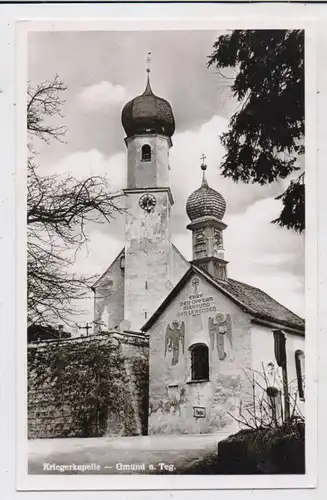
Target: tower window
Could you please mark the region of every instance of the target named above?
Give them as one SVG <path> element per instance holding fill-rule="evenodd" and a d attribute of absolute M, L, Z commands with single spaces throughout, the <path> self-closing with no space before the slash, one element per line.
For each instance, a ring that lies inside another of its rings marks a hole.
<path fill-rule="evenodd" d="M 142 155 L 142 161 L 151 161 L 151 149 L 150 145 L 146 144 L 142 146 L 142 151 L 141 149 Z"/>
<path fill-rule="evenodd" d="M 298 350 L 296 351 L 295 352 L 295 363 L 297 379 L 298 390 L 299 398 L 300 400 L 304 400 L 304 384 L 305 362 L 305 356 L 303 352 L 304 351 Z"/>
<path fill-rule="evenodd" d="M 192 380 L 209 380 L 209 364 L 208 347 L 203 344 L 198 344 L 190 347 L 191 354 L 191 376 Z"/>

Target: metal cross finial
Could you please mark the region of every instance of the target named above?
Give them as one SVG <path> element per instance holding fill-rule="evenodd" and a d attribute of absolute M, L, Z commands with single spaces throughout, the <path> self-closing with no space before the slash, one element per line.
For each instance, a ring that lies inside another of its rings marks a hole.
<path fill-rule="evenodd" d="M 202 160 L 201 167 L 201 168 L 203 172 L 204 174 L 204 172 L 207 168 L 207 166 L 204 161 L 205 161 L 206 157 L 207 156 L 203 153 L 200 158 Z M 203 178 L 203 181 L 205 181 L 205 178 Z"/>
<path fill-rule="evenodd" d="M 150 70 L 151 58 L 151 52 L 148 52 L 146 60 L 147 64 L 147 68 L 146 70 L 149 74 L 151 70 L 151 68 Z"/>

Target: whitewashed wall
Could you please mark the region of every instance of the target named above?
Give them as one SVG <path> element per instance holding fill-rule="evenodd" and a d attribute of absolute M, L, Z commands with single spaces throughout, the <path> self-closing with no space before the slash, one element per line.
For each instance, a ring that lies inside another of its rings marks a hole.
<path fill-rule="evenodd" d="M 269 372 L 269 363 L 273 363 L 277 370 L 277 374 L 268 375 L 268 378 L 272 386 L 274 381 L 276 386 L 278 379 L 281 383 L 282 377 L 281 370 L 277 365 L 274 352 L 274 344 L 273 329 L 269 327 L 253 324 L 251 335 L 252 353 L 252 366 L 253 370 L 258 370 L 261 374 L 264 365 L 264 371 Z M 305 337 L 297 334 L 284 332 L 286 337 L 287 368 L 288 376 L 288 382 L 290 390 L 291 399 L 294 399 L 297 389 L 297 382 L 295 362 L 295 350 L 302 350 L 305 354 Z M 304 416 L 304 402 L 297 397 L 297 401 L 296 402 L 300 411 Z"/>

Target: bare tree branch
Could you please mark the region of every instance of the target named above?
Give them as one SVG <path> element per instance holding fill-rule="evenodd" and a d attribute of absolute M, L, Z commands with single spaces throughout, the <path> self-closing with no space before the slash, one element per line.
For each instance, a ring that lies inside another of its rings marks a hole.
<path fill-rule="evenodd" d="M 243 402 L 241 399 L 238 414 L 234 416 L 232 413 L 228 413 L 232 418 L 242 426 L 252 429 L 271 428 L 281 426 L 286 422 L 282 403 L 280 403 L 280 413 L 278 416 L 277 408 L 278 404 L 276 398 L 279 395 L 282 401 L 283 391 L 283 386 L 281 378 L 277 370 L 274 374 L 273 378 L 269 381 L 265 368 L 262 363 L 262 372 L 250 368 L 244 369 L 245 378 L 250 382 L 251 386 L 249 393 L 249 401 L 243 408 Z M 297 391 L 290 392 L 289 395 L 291 407 L 291 421 L 295 420 L 304 422 L 304 417 L 297 403 L 298 397 Z M 275 391 L 275 397 L 270 393 Z"/>
<path fill-rule="evenodd" d="M 28 240 L 27 259 L 28 285 L 28 323 L 46 324 L 60 320 L 61 323 L 72 324 L 72 317 L 82 312 L 74 305 L 73 301 L 86 298 L 96 277 L 92 276 L 79 276 L 71 270 L 75 262 L 77 253 L 89 240 L 87 229 L 93 223 L 103 224 L 112 221 L 116 214 L 120 214 L 124 211 L 119 202 L 122 196 L 122 192 L 112 193 L 107 178 L 99 176 L 93 176 L 81 181 L 72 176 L 42 175 L 34 161 L 34 146 L 30 145 L 30 155 L 27 162 L 27 214 Z M 62 143 L 67 130 L 65 126 L 48 123 L 48 118 L 61 118 L 64 101 L 60 96 L 67 88 L 57 75 L 52 81 L 44 81 L 35 87 L 29 86 L 27 96 L 27 126 L 29 137 L 40 139 L 49 144 L 53 138 Z"/>

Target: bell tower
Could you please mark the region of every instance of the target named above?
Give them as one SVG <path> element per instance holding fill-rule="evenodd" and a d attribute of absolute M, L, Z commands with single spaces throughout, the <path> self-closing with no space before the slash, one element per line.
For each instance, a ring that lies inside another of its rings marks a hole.
<path fill-rule="evenodd" d="M 202 268 L 215 278 L 222 280 L 227 280 L 227 266 L 228 262 L 224 259 L 223 232 L 227 226 L 222 220 L 226 209 L 226 204 L 225 200 L 220 193 L 209 187 L 206 177 L 206 173 L 207 165 L 204 163 L 205 155 L 201 156 L 202 161 L 201 168 L 203 173 L 203 177 L 201 187 L 191 194 L 188 198 L 186 206 L 186 212 L 191 221 L 186 228 L 192 231 L 193 263 Z"/>
<path fill-rule="evenodd" d="M 148 66 L 146 88 L 142 95 L 136 97 L 125 105 L 122 112 L 122 122 L 126 135 L 125 142 L 127 149 L 127 189 L 123 190 L 126 196 L 125 235 L 125 267 L 124 318 L 131 323 L 131 329 L 138 331 L 164 299 L 171 288 L 170 277 L 171 236 L 170 231 L 170 212 L 173 200 L 169 185 L 169 151 L 172 146 L 171 138 L 175 129 L 174 117 L 170 104 L 153 93 L 150 82 L 150 70 Z"/>

